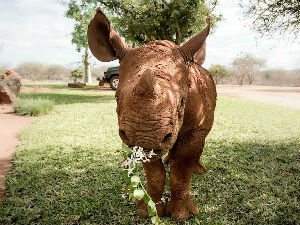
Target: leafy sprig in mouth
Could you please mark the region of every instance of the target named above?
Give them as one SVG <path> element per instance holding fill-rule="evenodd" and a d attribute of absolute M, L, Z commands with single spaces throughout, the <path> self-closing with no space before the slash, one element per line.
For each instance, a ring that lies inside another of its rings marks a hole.
<path fill-rule="evenodd" d="M 123 161 L 122 165 L 127 172 L 127 175 L 130 179 L 130 183 L 128 187 L 126 187 L 126 191 L 129 197 L 129 200 L 135 202 L 138 200 L 143 200 L 147 206 L 147 210 L 153 224 L 160 224 L 161 221 L 157 214 L 156 205 L 151 198 L 144 187 L 139 176 L 136 173 L 136 166 L 142 162 L 145 163 L 149 162 L 152 157 L 156 155 L 153 150 L 147 150 L 145 151 L 142 147 L 138 146 L 134 146 L 133 148 L 129 148 L 126 144 L 122 143 L 122 148 L 125 152 L 127 158 Z M 126 196 L 125 194 L 121 195 L 125 198 Z M 161 199 L 163 203 L 166 200 Z M 158 204 L 162 202 L 156 203 Z"/>

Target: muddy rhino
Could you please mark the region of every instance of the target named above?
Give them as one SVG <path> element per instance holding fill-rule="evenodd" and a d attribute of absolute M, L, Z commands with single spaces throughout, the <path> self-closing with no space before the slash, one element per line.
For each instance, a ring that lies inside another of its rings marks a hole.
<path fill-rule="evenodd" d="M 88 38 L 89 46 L 93 54 L 98 60 L 108 62 L 116 59 L 120 60 L 119 77 L 119 83 L 116 91 L 117 109 L 119 128 L 119 134 L 123 142 L 129 147 L 140 146 L 147 150 L 153 150 L 158 155 L 149 162 L 143 164 L 147 182 L 147 190 L 155 204 L 160 217 L 165 214 L 174 218 L 182 220 L 189 218 L 190 213 L 197 215 L 199 211 L 189 194 L 192 174 L 205 172 L 205 168 L 200 164 L 199 160 L 203 150 L 205 139 L 212 127 L 216 102 L 216 90 L 214 82 L 208 71 L 201 66 L 205 57 L 205 41 L 210 29 L 210 20 L 207 18 L 207 25 L 202 31 L 180 46 L 166 40 L 152 41 L 142 47 L 130 48 L 111 27 L 108 19 L 100 8 L 88 26 Z M 165 162 L 170 164 L 170 184 L 171 198 L 167 205 L 161 202 L 162 194 L 164 189 L 166 174 L 165 168 L 161 157 L 168 152 Z M 148 212 L 145 204 L 142 200 L 137 203 L 137 212 L 140 217 L 148 217 Z"/>

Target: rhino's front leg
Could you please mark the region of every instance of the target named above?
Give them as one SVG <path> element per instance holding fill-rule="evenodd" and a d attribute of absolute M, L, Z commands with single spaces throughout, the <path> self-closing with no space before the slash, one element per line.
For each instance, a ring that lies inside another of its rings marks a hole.
<path fill-rule="evenodd" d="M 193 168 L 189 162 L 184 162 L 173 160 L 171 160 L 170 165 L 171 166 L 170 173 L 170 181 L 171 199 L 168 203 L 166 210 L 166 214 L 176 219 L 183 220 L 188 219 L 191 212 L 193 214 L 197 216 L 199 212 L 197 207 L 194 203 L 190 198 L 190 185 L 193 172 Z"/>
<path fill-rule="evenodd" d="M 198 208 L 195 203 L 191 200 L 190 195 L 190 186 L 193 173 L 199 173 L 205 171 L 205 167 L 201 165 L 199 161 L 203 148 L 206 135 L 207 134 L 203 135 L 201 131 L 196 130 L 192 132 L 185 136 L 180 137 L 176 148 L 171 152 L 169 161 L 170 163 L 170 181 L 171 199 L 168 203 L 166 210 L 166 214 L 176 219 L 183 220 L 188 219 L 190 213 L 197 215 L 199 214 Z"/>
<path fill-rule="evenodd" d="M 164 166 L 161 159 L 156 160 L 144 163 L 143 164 L 144 170 L 146 175 L 147 185 L 147 191 L 150 196 L 155 203 L 160 203 L 156 205 L 159 217 L 160 215 L 161 217 L 164 213 L 165 207 L 164 203 L 161 202 L 162 194 L 164 189 L 166 174 Z M 137 212 L 139 216 L 143 218 L 148 217 L 148 213 L 146 205 L 143 200 L 141 200 L 137 202 Z"/>

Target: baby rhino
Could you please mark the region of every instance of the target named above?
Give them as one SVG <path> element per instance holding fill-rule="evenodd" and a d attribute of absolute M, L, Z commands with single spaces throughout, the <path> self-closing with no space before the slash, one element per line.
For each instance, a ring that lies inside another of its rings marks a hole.
<path fill-rule="evenodd" d="M 210 29 L 210 20 L 207 18 L 207 26 L 199 33 L 186 42 L 181 47 L 169 41 L 152 41 L 142 47 L 130 48 L 111 27 L 108 19 L 101 9 L 98 9 L 88 28 L 88 36 L 89 46 L 94 56 L 101 61 L 109 62 L 116 59 L 120 60 L 119 75 L 119 84 L 116 92 L 118 121 L 119 125 L 119 134 L 123 142 L 130 147 L 139 146 L 149 150 L 153 150 L 158 155 L 149 162 L 143 164 L 147 182 L 147 190 L 155 204 L 160 217 L 165 214 L 180 220 L 189 218 L 190 213 L 196 215 L 200 212 L 189 195 L 191 178 L 193 173 L 201 173 L 205 171 L 199 160 L 203 150 L 205 139 L 212 127 L 216 102 L 216 89 L 211 74 L 200 65 L 204 62 L 205 54 L 205 41 Z M 166 207 L 161 201 L 165 183 L 166 173 L 161 157 L 168 152 L 165 162 L 170 164 L 170 182 L 171 198 Z M 148 217 L 146 205 L 140 200 L 137 204 L 137 212 L 140 217 Z"/>

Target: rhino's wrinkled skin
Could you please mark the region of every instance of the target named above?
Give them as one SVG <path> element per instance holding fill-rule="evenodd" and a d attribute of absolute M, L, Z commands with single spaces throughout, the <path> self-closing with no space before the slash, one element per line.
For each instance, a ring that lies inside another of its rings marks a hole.
<path fill-rule="evenodd" d="M 180 47 L 169 41 L 154 41 L 138 48 L 130 48 L 111 27 L 107 18 L 99 8 L 94 18 L 90 23 L 88 31 L 89 45 L 93 54 L 101 61 L 110 61 L 118 58 L 120 62 L 119 72 L 120 76 L 119 84 L 116 92 L 119 133 L 122 140 L 128 146 L 140 146 L 146 149 L 153 149 L 158 156 L 150 162 L 143 164 L 147 181 L 147 190 L 154 202 L 158 203 L 157 208 L 159 215 L 167 214 L 177 219 L 187 219 L 190 213 L 197 215 L 198 209 L 189 196 L 192 173 L 201 173 L 206 171 L 199 161 L 204 145 L 205 139 L 212 127 L 216 102 L 216 91 L 214 82 L 209 72 L 202 67 L 205 55 L 205 40 L 209 32 L 209 19 L 207 27 Z M 164 153 L 169 153 L 165 161 L 170 164 L 170 178 L 171 200 L 165 205 L 160 203 L 165 183 L 165 169 L 161 157 Z M 149 216 L 144 202 L 140 200 L 137 204 L 138 215 L 142 217 Z"/>

